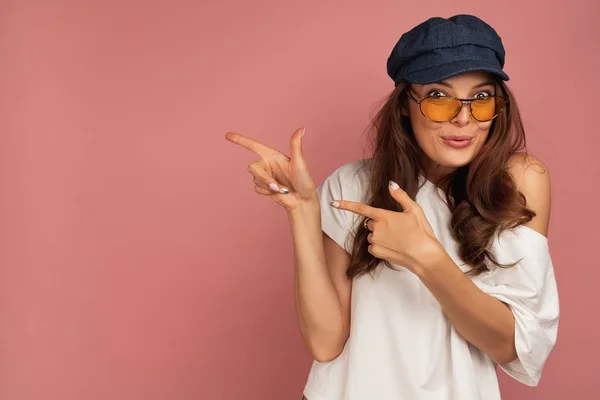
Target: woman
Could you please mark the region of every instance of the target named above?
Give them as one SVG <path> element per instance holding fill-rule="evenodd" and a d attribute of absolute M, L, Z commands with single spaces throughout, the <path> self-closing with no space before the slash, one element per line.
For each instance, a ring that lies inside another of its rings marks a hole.
<path fill-rule="evenodd" d="M 546 236 L 550 211 L 550 187 L 548 171 L 540 160 L 523 152 L 525 139 L 516 101 L 504 82 L 504 47 L 494 29 L 475 16 L 459 15 L 448 19 L 432 18 L 403 34 L 388 59 L 387 69 L 396 86 L 373 122 L 373 157 L 341 166 L 316 190 L 302 155 L 301 144 L 304 129 L 297 130 L 291 138 L 291 158 L 239 134 L 227 133 L 227 139 L 257 153 L 262 159 L 250 165 L 257 193 L 268 196 L 287 210 L 295 248 L 295 303 L 302 339 L 315 359 L 304 392 L 307 400 L 500 399 L 495 365 L 522 383 L 537 386 L 544 364 L 556 341 L 559 310 L 557 290 Z"/>

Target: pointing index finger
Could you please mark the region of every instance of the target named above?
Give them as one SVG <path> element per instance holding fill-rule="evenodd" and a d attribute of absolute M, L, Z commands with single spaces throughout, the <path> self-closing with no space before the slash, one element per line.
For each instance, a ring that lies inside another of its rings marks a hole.
<path fill-rule="evenodd" d="M 239 145 L 253 152 L 262 157 L 266 157 L 275 151 L 275 150 L 255 140 L 234 132 L 228 132 L 226 135 L 226 139 L 231 142 Z"/>
<path fill-rule="evenodd" d="M 383 210 L 381 209 L 372 207 L 363 203 L 341 200 L 337 200 L 330 203 L 332 207 L 345 210 L 376 220 L 381 219 Z"/>

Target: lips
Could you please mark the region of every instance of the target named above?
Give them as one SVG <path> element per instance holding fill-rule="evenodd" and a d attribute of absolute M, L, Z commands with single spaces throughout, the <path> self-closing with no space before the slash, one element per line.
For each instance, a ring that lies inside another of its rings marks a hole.
<path fill-rule="evenodd" d="M 473 137 L 465 136 L 444 136 L 443 138 L 442 136 L 443 142 L 443 143 L 453 148 L 459 149 L 467 147 L 472 143 L 473 139 Z"/>
<path fill-rule="evenodd" d="M 447 140 L 461 141 L 464 140 L 470 140 L 474 137 L 466 136 L 443 136 L 442 139 Z"/>

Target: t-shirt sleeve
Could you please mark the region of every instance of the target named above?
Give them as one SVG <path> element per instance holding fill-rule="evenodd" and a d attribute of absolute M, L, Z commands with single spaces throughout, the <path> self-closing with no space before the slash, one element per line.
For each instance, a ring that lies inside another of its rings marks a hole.
<path fill-rule="evenodd" d="M 365 178 L 365 171 L 361 160 L 341 166 L 325 179 L 325 180 L 317 189 L 321 209 L 322 231 L 349 253 L 351 253 L 353 241 L 358 223 L 362 223 L 363 217 L 351 212 L 335 208 L 330 205 L 331 201 L 338 200 L 345 200 L 363 202 L 366 185 Z"/>
<path fill-rule="evenodd" d="M 543 367 L 556 342 L 559 317 L 559 301 L 553 265 L 546 237 L 526 226 L 520 226 L 513 230 L 507 230 L 496 236 L 490 250 L 499 263 L 506 264 L 517 262 L 515 266 L 503 268 L 494 266 L 492 270 L 473 280 L 485 292 L 499 299 L 510 307 L 515 318 L 515 342 L 518 358 L 511 362 L 499 365 L 509 376 L 529 386 L 537 386 L 541 377 Z"/>

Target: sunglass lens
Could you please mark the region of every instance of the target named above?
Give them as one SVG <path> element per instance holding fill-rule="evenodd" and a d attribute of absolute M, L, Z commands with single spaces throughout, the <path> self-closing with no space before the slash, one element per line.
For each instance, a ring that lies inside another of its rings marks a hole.
<path fill-rule="evenodd" d="M 489 121 L 495 117 L 503 110 L 505 103 L 504 98 L 492 96 L 484 99 L 478 99 L 472 102 L 471 107 L 473 117 L 479 121 Z"/>
<path fill-rule="evenodd" d="M 459 100 L 447 97 L 430 97 L 423 100 L 421 104 L 421 109 L 424 115 L 431 120 L 437 122 L 442 122 L 449 121 L 457 115 L 461 108 L 462 104 Z"/>

